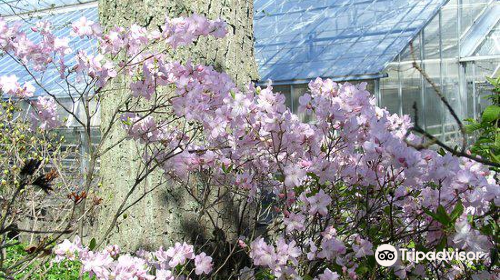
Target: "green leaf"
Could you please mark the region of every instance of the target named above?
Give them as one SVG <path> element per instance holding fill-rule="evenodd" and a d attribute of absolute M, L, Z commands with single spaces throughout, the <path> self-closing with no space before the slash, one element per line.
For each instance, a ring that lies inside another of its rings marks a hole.
<path fill-rule="evenodd" d="M 499 258 L 498 253 L 498 249 L 496 248 L 491 248 L 490 251 L 491 266 L 498 266 Z"/>
<path fill-rule="evenodd" d="M 445 236 L 444 239 L 443 237 L 438 245 L 437 244 L 436 250 L 439 251 L 440 251 L 446 248 L 447 246 L 447 239 Z"/>
<path fill-rule="evenodd" d="M 465 128 L 467 133 L 471 133 L 478 130 L 482 128 L 482 124 L 480 123 L 472 123 L 470 124 L 465 126 Z"/>
<path fill-rule="evenodd" d="M 124 125 L 131 126 L 132 124 L 130 120 L 130 118 L 126 119 L 128 120 L 122 120 L 122 122 Z"/>
<path fill-rule="evenodd" d="M 486 76 L 486 80 L 492 85 L 495 86 L 499 85 L 500 81 L 500 77 L 496 79 L 495 78 L 487 77 Z"/>
<path fill-rule="evenodd" d="M 451 221 L 454 222 L 461 216 L 464 210 L 464 208 L 462 202 L 459 200 L 452 211 L 450 215 Z"/>
<path fill-rule="evenodd" d="M 425 208 L 424 207 L 424 212 L 435 220 L 446 226 L 448 226 L 451 224 L 451 220 L 446 211 L 442 205 L 439 205 L 437 209 L 436 213 L 433 212 Z"/>
<path fill-rule="evenodd" d="M 319 176 L 312 172 L 307 172 L 307 175 L 315 180 L 316 182 L 319 181 L 320 177 L 319 179 Z"/>
<path fill-rule="evenodd" d="M 89 245 L 89 248 L 91 251 L 95 249 L 96 245 L 96 239 L 94 238 L 92 238 Z"/>
<path fill-rule="evenodd" d="M 360 266 L 354 270 L 357 272 L 355 273 L 359 274 L 363 274 L 367 273 L 370 269 L 366 266 Z"/>
<path fill-rule="evenodd" d="M 439 219 L 437 220 L 439 221 L 444 225 L 449 226 L 451 223 L 451 219 L 446 210 L 442 205 L 439 205 L 437 209 L 436 215 L 437 214 Z"/>
<path fill-rule="evenodd" d="M 226 165 L 224 164 L 222 164 L 222 168 L 223 172 L 227 174 L 231 172 L 233 170 L 233 166 L 231 163 L 230 165 L 226 167 Z"/>
<path fill-rule="evenodd" d="M 467 220 L 469 224 L 472 224 L 474 221 L 474 219 L 473 215 L 469 214 L 467 216 Z"/>
<path fill-rule="evenodd" d="M 490 105 L 492 106 L 488 106 L 484 111 L 482 115 L 482 122 L 491 122 L 497 120 L 500 116 L 500 106 Z"/>
<path fill-rule="evenodd" d="M 281 182 L 284 182 L 285 178 L 286 177 L 282 174 L 275 174 L 274 177 L 275 179 Z"/>

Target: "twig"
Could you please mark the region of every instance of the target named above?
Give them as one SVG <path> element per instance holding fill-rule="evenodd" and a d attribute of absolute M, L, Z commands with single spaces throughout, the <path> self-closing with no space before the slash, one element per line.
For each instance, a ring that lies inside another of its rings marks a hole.
<path fill-rule="evenodd" d="M 410 51 L 413 61 L 412 65 L 426 80 L 430 84 L 434 90 L 436 94 L 441 100 L 455 120 L 461 132 L 462 136 L 462 145 L 461 152 L 464 153 L 467 146 L 466 130 L 458 116 L 446 98 L 442 93 L 440 89 L 428 75 L 420 66 L 416 61 L 416 56 L 415 58 L 413 43 L 410 43 Z"/>

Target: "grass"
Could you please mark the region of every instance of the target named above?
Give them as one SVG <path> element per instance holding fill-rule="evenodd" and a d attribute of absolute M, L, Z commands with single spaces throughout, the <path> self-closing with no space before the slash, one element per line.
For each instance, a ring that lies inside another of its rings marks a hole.
<path fill-rule="evenodd" d="M 80 263 L 73 261 L 69 261 L 67 260 L 60 263 L 52 263 L 45 258 L 39 260 L 32 263 L 22 272 L 14 277 L 14 279 L 47 280 L 65 280 L 80 279 Z M 21 244 L 7 248 L 7 251 L 5 263 L 7 267 L 27 256 L 28 254 L 25 250 L 25 246 Z M 4 279 L 5 275 L 0 272 L 0 279 Z M 90 279 L 86 276 L 81 279 L 88 280 Z M 31 275 L 27 275 L 34 270 L 35 269 Z"/>

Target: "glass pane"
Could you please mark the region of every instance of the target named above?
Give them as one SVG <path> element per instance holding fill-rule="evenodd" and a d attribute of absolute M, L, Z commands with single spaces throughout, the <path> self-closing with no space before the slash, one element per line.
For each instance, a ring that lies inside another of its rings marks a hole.
<path fill-rule="evenodd" d="M 441 30 L 443 46 L 443 57 L 447 58 L 450 57 L 458 57 L 458 32 L 457 28 L 458 24 L 457 4 L 457 0 L 451 0 L 443 7 L 441 11 L 442 15 L 442 30 Z"/>
<path fill-rule="evenodd" d="M 399 84 L 398 75 L 398 64 L 394 63 L 388 67 L 387 72 L 388 77 L 380 80 L 381 102 L 381 107 L 386 108 L 389 112 L 399 114 L 400 112 Z"/>
<path fill-rule="evenodd" d="M 460 102 L 460 92 L 459 85 L 460 87 L 459 74 L 459 67 L 456 61 L 450 60 L 445 60 L 443 63 L 443 84 L 444 94 L 451 106 L 455 111 L 458 116 L 463 116 L 461 103 Z M 444 135 L 445 133 L 444 141 L 453 141 L 457 140 L 460 136 L 459 130 L 456 122 L 449 111 L 445 109 L 444 114 Z"/>
<path fill-rule="evenodd" d="M 403 114 L 410 115 L 413 121 L 415 121 L 415 112 L 412 105 L 416 104 L 419 112 L 419 119 L 422 120 L 422 113 L 421 90 L 421 80 L 420 73 L 415 69 L 413 67 L 411 63 L 402 63 L 401 68 L 401 72 L 402 86 L 403 90 L 402 94 Z"/>
<path fill-rule="evenodd" d="M 298 110 L 299 105 L 299 100 L 300 96 L 301 96 L 309 91 L 307 84 L 302 84 L 300 85 L 293 85 L 293 109 L 292 111 L 296 114 L 297 114 L 300 119 L 305 122 L 310 121 L 310 116 L 303 113 L 299 113 Z"/>
<path fill-rule="evenodd" d="M 462 0 L 461 9 L 461 31 L 462 34 L 468 30 L 476 20 L 483 9 L 485 9 L 487 5 L 490 0 Z"/>
<path fill-rule="evenodd" d="M 424 30 L 424 56 L 426 59 L 433 58 L 440 58 L 440 48 L 439 50 L 440 45 L 439 16 L 436 16 L 429 24 Z"/>
<path fill-rule="evenodd" d="M 484 40 L 476 52 L 475 55 L 484 56 L 496 55 L 500 55 L 500 24 L 497 24 L 493 30 L 490 33 Z"/>
<path fill-rule="evenodd" d="M 380 73 L 390 61 L 399 54 L 406 43 L 413 38 L 432 17 L 443 4 L 443 0 L 420 0 L 416 1 L 400 0 L 383 1 L 369 0 L 258 0 L 254 2 L 255 12 L 254 18 L 255 52 L 262 81 L 269 79 L 285 81 L 297 79 L 312 79 L 318 76 L 327 77 L 346 77 L 350 75 L 371 75 Z M 308 66 L 307 71 L 300 69 L 296 65 Z M 328 65 L 323 64 L 324 60 L 329 60 Z"/>

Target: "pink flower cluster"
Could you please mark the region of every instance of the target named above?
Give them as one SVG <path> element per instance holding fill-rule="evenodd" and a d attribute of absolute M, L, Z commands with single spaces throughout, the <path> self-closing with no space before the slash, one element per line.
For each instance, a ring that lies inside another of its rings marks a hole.
<path fill-rule="evenodd" d="M 100 25 L 84 17 L 73 23 L 71 35 L 99 42 L 101 54 L 88 54 L 79 50 L 76 59 L 67 60 L 67 55 L 73 52 L 69 45 L 71 39 L 58 37 L 53 34 L 51 24 L 47 22 L 40 22 L 31 28 L 32 32 L 39 35 L 36 42 L 28 38 L 28 34 L 22 30 L 20 23 L 8 24 L 4 19 L 0 18 L 0 48 L 5 54 L 10 56 L 26 67 L 32 73 L 46 71 L 48 67 L 54 68 L 59 71 L 62 82 L 76 73 L 79 82 L 83 79 L 87 84 L 101 88 L 120 71 L 122 67 L 129 66 L 126 71 L 133 71 L 136 67 L 141 68 L 143 59 L 156 56 L 147 50 L 151 45 L 162 41 L 174 48 L 178 46 L 184 46 L 195 41 L 199 36 L 212 36 L 218 38 L 224 37 L 227 33 L 225 21 L 217 20 L 209 20 L 197 14 L 188 17 L 171 19 L 167 17 L 161 33 L 156 31 L 149 32 L 144 28 L 134 24 L 129 28 L 114 27 L 109 33 L 104 34 Z M 26 96 L 33 92 L 32 87 L 27 83 L 22 91 L 18 91 L 19 87 L 13 77 L 6 77 L 2 83 L 6 88 L 2 90 L 11 94 Z M 117 63 L 118 67 L 110 61 L 104 59 L 104 55 L 109 55 L 114 58 L 120 53 L 125 53 L 128 57 Z M 85 79 L 90 76 L 90 80 Z"/>
<path fill-rule="evenodd" d="M 194 253 L 194 249 L 192 245 L 176 243 L 173 247 L 169 248 L 165 251 L 161 248 L 155 252 L 148 252 L 140 249 L 135 255 L 127 254 L 122 254 L 119 247 L 115 245 L 111 245 L 99 252 L 90 250 L 82 245 L 79 237 L 75 237 L 74 241 L 65 240 L 60 244 L 55 247 L 53 251 L 56 256 L 53 262 L 60 262 L 64 260 L 79 261 L 82 265 L 82 273 L 99 280 L 119 279 L 124 280 L 134 279 L 141 280 L 165 280 L 188 279 L 191 273 L 198 275 L 209 275 L 213 268 L 212 258 L 203 252 L 197 255 Z M 181 267 L 186 267 L 183 269 L 178 269 Z"/>
<path fill-rule="evenodd" d="M 343 228 L 342 233 L 334 237 L 317 228 L 324 223 L 331 228 L 338 227 L 331 214 L 336 211 L 334 202 L 352 206 L 338 214 L 346 217 L 349 224 L 355 225 L 367 219 L 374 225 L 381 221 L 379 217 L 387 217 L 382 210 L 390 205 L 399 211 L 391 216 L 406 226 L 391 229 L 396 235 L 407 236 L 411 232 L 424 230 L 423 238 L 426 246 L 434 246 L 446 233 L 443 225 L 424 214 L 424 210 L 435 211 L 441 204 L 449 214 L 460 200 L 469 214 L 482 215 L 500 201 L 499 189 L 487 168 L 476 162 L 427 149 L 417 150 L 405 141 L 418 143 L 419 137 L 406 133 L 411 124 L 407 116 L 399 117 L 375 106 L 374 98 L 365 90 L 365 85 L 337 84 L 330 80 L 317 79 L 309 84 L 310 92 L 301 98 L 300 110 L 314 116 L 314 122 L 305 123 L 285 108 L 283 96 L 272 92 L 272 86 L 262 89 L 249 87 L 245 92 L 238 89 L 225 74 L 218 73 L 209 67 L 172 63 L 158 67 L 158 72 L 152 73 L 145 66 L 143 75 L 161 79 L 160 85 L 175 85 L 175 95 L 169 101 L 176 116 L 197 123 L 202 127 L 205 141 L 193 145 L 190 134 L 184 134 L 180 153 L 163 164 L 165 174 L 183 180 L 188 173 L 209 168 L 221 186 L 239 186 L 255 198 L 261 193 L 270 192 L 276 194 L 283 216 L 284 231 L 273 246 L 259 238 L 250 244 L 250 252 L 255 265 L 269 268 L 275 276 L 298 275 L 301 265 L 321 259 L 334 262 L 342 267 L 341 273 L 356 280 L 358 267 L 374 250 L 373 240 L 357 227 Z M 476 231 L 466 231 L 475 237 L 464 242 L 461 237 L 447 239 L 456 250 L 471 248 L 493 248 L 492 240 Z M 131 137 L 144 141 L 163 121 L 148 120 L 148 128 L 141 128 L 145 133 L 131 133 Z M 158 143 L 172 142 L 171 133 L 162 132 L 151 139 Z M 412 264 L 402 265 L 398 275 L 402 278 L 416 269 Z M 377 211 L 371 214 L 360 210 L 355 201 L 361 201 Z M 305 232 L 310 239 L 307 244 L 297 238 Z M 340 186 L 353 196 L 338 194 Z M 364 202 L 368 189 L 375 195 Z M 232 172 L 227 172 L 227 166 L 239 166 Z M 290 244 L 290 251 L 282 249 Z M 381 193 L 385 199 L 376 199 Z M 164 131 L 175 131 L 174 127 Z M 409 242 L 404 238 L 399 242 Z"/>
<path fill-rule="evenodd" d="M 61 125 L 57 111 L 58 106 L 54 98 L 49 96 L 43 96 L 38 98 L 35 102 L 32 102 L 33 110 L 31 117 L 31 121 L 33 125 L 33 129 L 39 128 L 43 130 L 49 130 L 57 127 Z"/>
<path fill-rule="evenodd" d="M 296 242 L 294 241 L 287 243 L 285 239 L 279 238 L 276 243 L 276 247 L 267 244 L 263 238 L 258 238 L 250 244 L 252 249 L 250 252 L 250 256 L 253 260 L 254 265 L 259 266 L 263 266 L 271 268 L 273 274 L 279 278 L 283 277 L 286 278 L 291 276 L 295 277 L 299 276 L 293 267 L 298 265 L 298 258 L 301 254 L 301 250 L 296 246 Z"/>
<path fill-rule="evenodd" d="M 223 20 L 210 21 L 198 14 L 193 14 L 188 17 L 182 17 L 171 19 L 167 19 L 162 35 L 170 45 L 174 48 L 187 45 L 193 42 L 198 37 L 211 35 L 217 38 L 223 38 L 227 33 L 226 24 Z"/>
<path fill-rule="evenodd" d="M 220 20 L 211 21 L 195 14 L 188 17 L 166 20 L 161 32 L 148 30 L 135 24 L 128 29 L 117 27 L 104 35 L 97 24 L 83 18 L 72 25 L 74 36 L 100 41 L 100 52 L 89 54 L 79 51 L 75 59 L 68 63 L 64 57 L 71 52 L 67 39 L 54 37 L 49 23 L 40 23 L 31 30 L 40 36 L 41 43 L 34 44 L 16 24 L 10 26 L 0 19 L 0 49 L 34 71 L 43 72 L 50 66 L 56 67 L 66 82 L 76 77 L 99 95 L 106 94 L 102 89 L 120 73 L 130 76 L 130 102 L 118 111 L 123 113 L 122 120 L 129 137 L 148 145 L 148 154 L 143 158 L 159 163 L 165 175 L 186 185 L 190 174 L 202 171 L 210 176 L 211 188 L 223 188 L 246 194 L 252 203 L 271 196 L 274 211 L 272 224 L 277 227 L 269 236 L 252 239 L 246 247 L 257 269 L 266 269 L 277 278 L 300 277 L 307 271 L 315 279 L 359 278 L 370 264 L 375 246 L 389 240 L 398 247 L 414 243 L 429 248 L 445 246 L 451 250 L 488 250 L 496 246 L 494 237 L 479 229 L 489 226 L 490 212 L 500 204 L 500 188 L 488 168 L 474 161 L 429 149 L 417 149 L 413 146 L 423 140 L 408 131 L 412 124 L 408 116 L 391 115 L 387 110 L 377 107 L 365 84 L 338 84 L 331 80 L 318 78 L 309 83 L 309 92 L 299 98 L 299 110 L 314 120 L 306 123 L 285 107 L 285 96 L 274 92 L 271 83 L 265 88 L 238 88 L 227 74 L 218 72 L 213 67 L 173 61 L 164 53 L 152 51 L 151 45 L 162 41 L 172 48 L 188 45 L 201 36 L 224 37 L 227 26 Z M 120 254 L 116 249 L 94 252 L 83 249 L 77 253 L 84 270 L 102 279 L 130 277 L 147 280 L 155 270 L 157 279 L 170 279 L 177 276 L 171 266 L 195 264 L 194 274 L 203 274 L 212 269 L 211 257 L 203 254 L 195 255 L 192 246 L 179 243 L 167 250 L 133 256 Z M 52 128 L 57 122 L 55 101 L 43 96 L 33 106 L 37 108 L 35 116 L 43 128 Z M 33 91 L 29 84 L 21 86 L 14 77 L 3 77 L 0 81 L 2 91 L 13 96 L 29 97 Z M 433 272 L 432 264 L 423 267 L 410 262 L 399 262 L 395 273 L 401 278 Z M 462 275 L 468 272 L 465 265 L 440 268 L 443 275 Z M 60 254 L 72 257 L 73 247 L 66 243 Z M 487 258 L 479 265 L 488 266 L 492 260 Z M 144 108 L 145 104 L 152 104 L 151 108 Z"/>
<path fill-rule="evenodd" d="M 32 97 L 35 91 L 35 89 L 31 83 L 26 81 L 22 87 L 20 84 L 17 77 L 14 74 L 9 76 L 4 76 L 0 77 L 0 88 L 2 92 L 10 96 L 25 99 Z"/>

